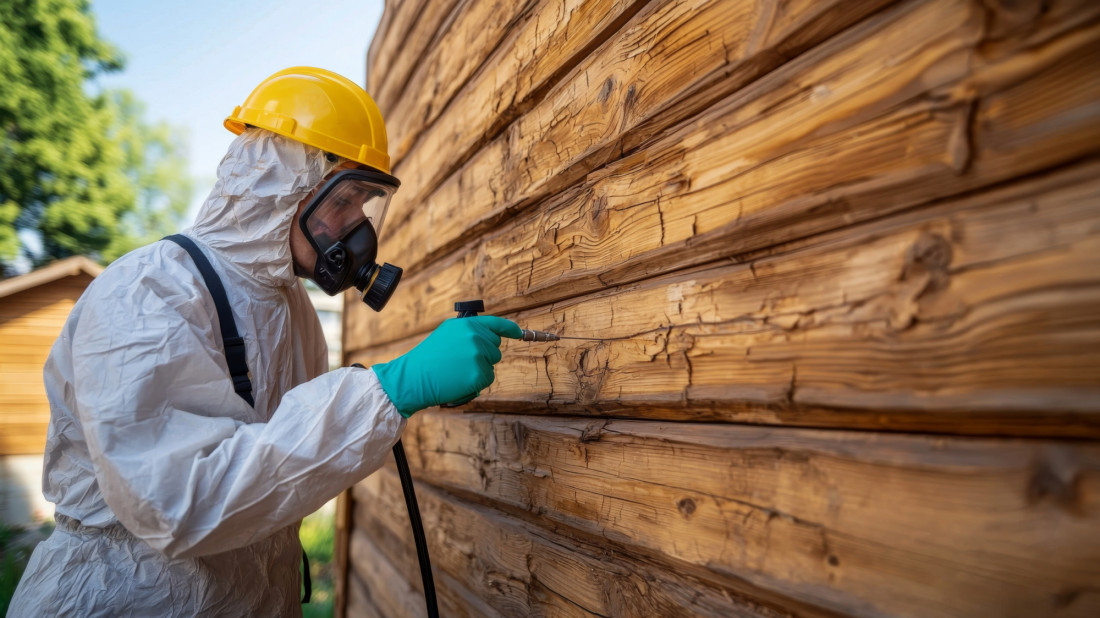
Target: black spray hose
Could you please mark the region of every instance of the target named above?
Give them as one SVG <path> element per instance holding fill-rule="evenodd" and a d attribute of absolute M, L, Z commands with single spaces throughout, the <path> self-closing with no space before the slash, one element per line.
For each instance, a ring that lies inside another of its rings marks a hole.
<path fill-rule="evenodd" d="M 433 577 L 424 530 L 416 497 L 412 479 L 402 442 L 398 440 L 392 448 L 401 483 L 409 516 L 421 572 L 425 601 L 429 618 L 438 618 L 439 615 Z M 358 363 L 354 363 L 353 367 L 366 368 Z"/>
<path fill-rule="evenodd" d="M 438 618 L 439 616 L 433 578 L 423 525 L 421 519 L 412 479 L 402 443 L 400 440 L 392 447 L 409 515 L 422 576 L 425 600 L 429 618 Z"/>

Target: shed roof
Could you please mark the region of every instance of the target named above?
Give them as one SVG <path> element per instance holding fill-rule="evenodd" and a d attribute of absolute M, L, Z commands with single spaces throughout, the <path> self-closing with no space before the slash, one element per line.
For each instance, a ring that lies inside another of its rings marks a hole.
<path fill-rule="evenodd" d="M 20 276 L 14 277 L 0 282 L 0 299 L 19 292 L 70 276 L 85 274 L 95 278 L 104 268 L 85 256 L 73 256 L 53 263 Z"/>

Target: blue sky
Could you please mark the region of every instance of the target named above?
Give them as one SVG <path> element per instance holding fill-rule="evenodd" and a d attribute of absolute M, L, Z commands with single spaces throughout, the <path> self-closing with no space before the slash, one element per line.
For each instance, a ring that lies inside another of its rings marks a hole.
<path fill-rule="evenodd" d="M 233 136 L 221 123 L 261 80 L 278 70 L 295 65 L 319 66 L 344 75 L 363 86 L 365 82 L 366 53 L 383 9 L 383 0 L 331 0 L 327 2 L 238 0 L 151 1 L 147 0 L 92 0 L 100 35 L 121 49 L 128 59 L 124 71 L 99 78 L 101 87 L 131 89 L 146 106 L 146 118 L 151 121 L 166 121 L 185 130 L 190 146 L 190 173 L 196 180 L 192 214 L 211 189 L 217 166 Z"/>

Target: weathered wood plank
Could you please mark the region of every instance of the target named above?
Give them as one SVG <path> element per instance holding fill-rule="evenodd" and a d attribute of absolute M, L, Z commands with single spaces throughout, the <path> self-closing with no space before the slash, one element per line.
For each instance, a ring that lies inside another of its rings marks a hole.
<path fill-rule="evenodd" d="M 408 588 L 415 596 L 414 603 L 424 604 L 422 580 L 405 504 L 395 472 L 392 465 L 383 471 L 377 472 L 371 478 L 378 475 L 391 475 L 397 483 L 397 493 L 381 499 L 366 496 L 362 491 L 353 488 L 351 492 L 356 499 L 353 520 L 355 533 L 364 535 L 370 542 L 371 560 L 379 560 L 387 563 L 385 568 L 406 582 L 400 589 Z M 476 597 L 459 582 L 440 569 L 437 557 L 432 555 L 433 576 L 436 586 L 437 600 L 441 615 L 459 618 L 468 616 L 472 618 L 499 616 L 497 612 L 484 603 L 473 601 Z M 426 533 L 436 542 L 445 542 L 435 527 L 426 527 Z M 418 500 L 422 501 L 421 492 L 418 487 Z"/>
<path fill-rule="evenodd" d="M 349 577 L 347 612 L 346 615 L 349 618 L 387 618 L 373 603 L 369 597 L 369 593 L 366 586 L 359 577 L 352 573 Z"/>
<path fill-rule="evenodd" d="M 401 159 L 419 134 L 419 126 L 432 121 L 455 94 L 499 47 L 521 17 L 529 13 L 536 0 L 459 0 L 437 37 L 418 60 L 400 97 L 391 97 L 383 90 L 388 106 L 383 109 L 387 122 L 387 131 L 390 139 L 389 150 L 394 162 Z"/>
<path fill-rule="evenodd" d="M 465 86 L 460 83 L 462 76 L 437 75 L 418 84 L 425 93 L 386 118 L 390 131 L 401 137 L 391 150 L 396 174 L 401 177 L 407 193 L 422 193 L 445 177 L 478 146 L 490 140 L 521 113 L 532 106 L 543 92 L 583 60 L 592 47 L 604 41 L 650 0 L 538 0 L 527 10 L 517 14 L 516 24 L 507 29 L 506 36 Z M 483 50 L 466 48 L 456 53 L 474 56 Z M 441 82 L 446 89 L 442 93 L 435 93 Z"/>
<path fill-rule="evenodd" d="M 470 406 L 482 409 L 580 413 L 598 407 L 601 414 L 671 418 L 709 418 L 752 422 L 861 426 L 991 434 L 1056 435 L 1100 435 L 1100 315 L 1094 310 L 1100 301 L 1100 208 L 1100 162 L 1095 161 L 934 208 L 914 211 L 803 241 L 743 264 L 719 263 L 510 315 L 526 327 L 572 336 L 612 338 L 606 342 L 505 343 L 493 386 Z M 351 355 L 364 364 L 388 360 L 414 345 L 416 337 Z"/>
<path fill-rule="evenodd" d="M 383 68 L 382 62 L 391 63 L 396 41 L 402 37 L 390 30 L 394 27 L 394 20 L 399 8 L 407 10 L 412 2 L 400 0 L 383 2 L 383 12 L 371 38 L 366 57 L 366 72 L 364 86 L 368 93 L 378 88 L 384 75 L 380 72 Z M 386 57 L 381 59 L 383 45 L 389 47 L 385 53 Z"/>
<path fill-rule="evenodd" d="M 436 39 L 446 17 L 459 0 L 404 0 L 391 9 L 388 5 L 385 11 L 390 13 L 386 31 L 375 36 L 368 51 L 367 78 L 367 90 L 378 105 L 384 116 L 392 107 L 404 88 L 429 45 Z"/>
<path fill-rule="evenodd" d="M 705 87 L 720 79 L 726 92 L 732 92 L 782 64 L 787 54 L 828 37 L 882 3 L 861 1 L 854 11 L 809 0 L 791 3 L 754 0 L 723 2 L 683 2 L 668 0 L 649 4 L 609 41 L 589 56 L 532 108 L 437 188 L 420 186 L 415 175 L 394 198 L 390 229 L 399 233 L 382 240 L 385 253 L 412 270 L 420 261 L 480 232 L 510 210 L 521 208 L 570 184 L 601 165 L 618 158 L 633 125 L 650 119 L 657 123 L 663 109 L 700 88 L 708 94 L 696 107 L 707 104 L 714 95 Z M 430 169 L 439 169 L 440 162 L 433 162 Z M 416 225 L 401 225 L 407 219 Z"/>
<path fill-rule="evenodd" d="M 380 552 L 369 537 L 362 530 L 354 529 L 351 534 L 349 557 L 354 571 L 362 586 L 362 592 L 366 602 L 356 601 L 356 605 L 376 606 L 380 615 L 388 617 L 401 616 L 427 616 L 422 593 L 410 585 L 393 567 Z M 352 598 L 357 596 L 353 587 Z"/>
<path fill-rule="evenodd" d="M 993 440 L 743 426 L 502 416 L 429 412 L 417 414 L 403 436 L 413 469 L 421 480 L 532 518 L 559 533 L 683 561 L 819 607 L 849 615 L 993 616 L 1096 615 L 1100 610 L 1100 499 L 1100 446 L 1074 441 Z"/>
<path fill-rule="evenodd" d="M 1009 179 L 1097 151 L 1095 136 L 1100 130 L 1100 80 L 1090 59 L 1100 54 L 1100 29 L 1072 27 L 1077 21 L 1053 20 L 1061 37 L 1041 29 L 1043 44 L 1016 61 L 989 60 L 963 79 L 943 79 L 958 63 L 959 50 L 947 45 L 908 50 L 922 59 L 923 68 L 889 55 L 896 28 L 917 36 L 927 14 L 898 13 L 889 26 L 853 30 L 813 53 L 809 61 L 797 60 L 712 110 L 667 139 L 604 168 L 548 204 L 515 217 L 499 230 L 476 240 L 431 269 L 406 277 L 387 314 L 369 316 L 357 303 L 347 305 L 350 346 L 374 345 L 421 331 L 449 315 L 455 298 L 481 297 L 496 311 L 511 311 L 725 257 L 729 257 Z M 891 110 L 860 124 L 861 106 L 878 99 L 874 106 Z M 979 102 L 958 102 L 959 92 L 988 92 Z M 898 103 L 896 91 L 926 89 L 925 94 Z M 953 33 L 941 18 L 937 31 L 951 41 Z"/>
<path fill-rule="evenodd" d="M 473 591 L 468 602 L 474 605 L 473 615 L 533 616 L 774 616 L 785 615 L 737 596 L 736 588 L 746 587 L 733 579 L 717 584 L 680 571 L 693 569 L 685 564 L 663 565 L 611 548 L 576 542 L 502 513 L 457 500 L 422 483 L 416 488 L 426 529 L 430 531 L 429 548 L 435 570 L 448 581 L 458 582 L 463 589 Z M 382 470 L 354 488 L 360 502 L 374 507 L 357 510 L 356 528 L 374 538 L 399 538 L 406 548 L 412 545 L 404 510 L 399 480 L 394 471 Z M 396 562 L 416 562 L 408 550 L 391 558 Z M 405 570 L 414 578 L 415 565 L 409 564 Z M 802 608 L 812 615 L 814 608 Z"/>

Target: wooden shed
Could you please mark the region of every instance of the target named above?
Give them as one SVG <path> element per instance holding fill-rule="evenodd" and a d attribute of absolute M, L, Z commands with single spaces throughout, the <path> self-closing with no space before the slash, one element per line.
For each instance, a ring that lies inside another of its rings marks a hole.
<path fill-rule="evenodd" d="M 42 377 L 43 366 L 52 347 L 77 300 L 91 281 L 103 268 L 84 256 L 74 256 L 20 276 L 0 281 L 0 405 L 0 455 L 43 454 L 50 412 Z"/>
<path fill-rule="evenodd" d="M 403 182 L 388 215 L 379 258 L 405 267 L 405 278 L 386 310 L 376 315 L 353 298 L 346 305 L 344 358 L 370 365 L 404 353 L 453 312 L 453 302 L 474 299 L 525 327 L 604 341 L 506 342 L 493 386 L 466 407 L 418 412 L 403 435 L 424 517 L 443 616 L 790 616 L 1099 616 L 1100 601 L 1100 4 L 1092 0 L 407 0 L 389 3 L 369 51 L 367 86 L 386 116 L 395 175 Z M 343 559 L 338 612 L 346 616 L 424 614 L 420 579 L 397 475 L 387 467 L 346 494 L 337 548 Z"/>
<path fill-rule="evenodd" d="M 43 457 L 50 411 L 42 376 L 43 367 L 51 348 L 76 301 L 93 278 L 102 271 L 102 267 L 85 257 L 78 256 L 59 261 L 24 275 L 0 281 L 0 521 L 9 524 L 26 524 L 51 516 L 53 506 L 44 499 L 41 492 Z"/>

